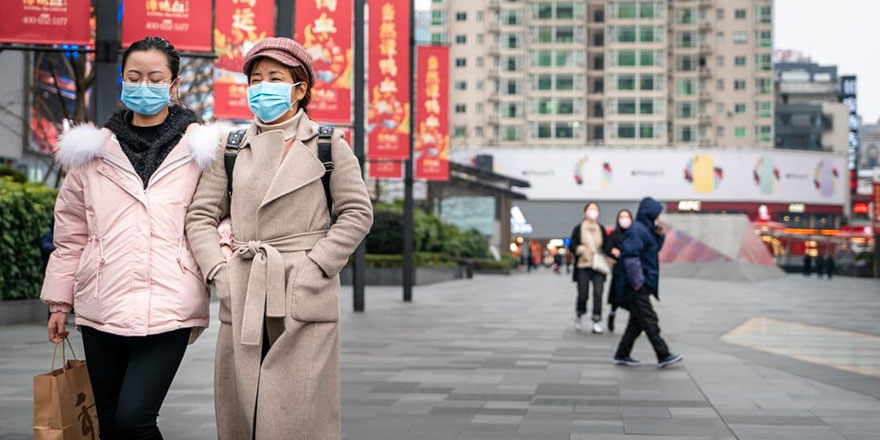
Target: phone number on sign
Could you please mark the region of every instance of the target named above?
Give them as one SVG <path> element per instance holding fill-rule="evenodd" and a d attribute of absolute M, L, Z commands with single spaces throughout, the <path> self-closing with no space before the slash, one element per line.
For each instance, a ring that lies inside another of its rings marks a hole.
<path fill-rule="evenodd" d="M 22 23 L 30 25 L 46 25 L 63 26 L 67 25 L 68 21 L 68 17 L 52 17 L 48 15 L 42 15 L 38 17 L 36 16 L 27 16 L 22 18 Z"/>
<path fill-rule="evenodd" d="M 169 21 L 165 21 L 161 22 L 146 22 L 146 29 L 150 30 L 154 30 L 173 31 L 185 32 L 189 30 L 189 23 L 176 23 Z"/>

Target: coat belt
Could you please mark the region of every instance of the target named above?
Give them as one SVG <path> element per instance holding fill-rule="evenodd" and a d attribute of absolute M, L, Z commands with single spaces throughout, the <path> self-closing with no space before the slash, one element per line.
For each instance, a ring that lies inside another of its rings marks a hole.
<path fill-rule="evenodd" d="M 286 285 L 285 266 L 282 253 L 305 251 L 311 250 L 315 244 L 327 234 L 327 230 L 298 234 L 264 241 L 254 240 L 244 242 L 234 241 L 234 251 L 237 257 L 247 260 L 252 260 L 245 300 L 241 330 L 241 345 L 260 345 L 264 315 L 270 318 L 281 318 L 285 316 L 285 289 Z"/>

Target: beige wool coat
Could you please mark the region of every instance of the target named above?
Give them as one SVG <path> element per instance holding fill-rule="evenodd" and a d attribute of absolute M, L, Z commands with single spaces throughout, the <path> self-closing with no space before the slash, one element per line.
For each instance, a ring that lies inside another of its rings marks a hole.
<path fill-rule="evenodd" d="M 283 158 L 284 138 L 282 130 L 259 131 L 253 123 L 247 131 L 233 173 L 233 194 L 229 200 L 222 148 L 211 169 L 203 174 L 187 214 L 187 235 L 193 253 L 208 282 L 213 283 L 220 301 L 220 324 L 215 363 L 215 407 L 219 439 L 248 440 L 254 431 L 256 439 L 330 440 L 340 438 L 339 363 L 339 272 L 372 225 L 372 205 L 361 174 L 359 163 L 338 129 L 332 137 L 333 169 L 330 184 L 336 220 L 332 227 L 321 180 L 325 168 L 317 157 L 318 125 L 302 114 L 290 152 Z M 228 213 L 236 243 L 234 255 L 227 264 L 218 245 L 217 225 Z M 261 362 L 264 321 L 271 346 Z"/>

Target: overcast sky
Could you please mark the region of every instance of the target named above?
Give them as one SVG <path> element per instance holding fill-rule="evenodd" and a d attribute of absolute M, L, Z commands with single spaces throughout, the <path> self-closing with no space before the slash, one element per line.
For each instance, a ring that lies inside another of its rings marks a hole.
<path fill-rule="evenodd" d="M 839 74 L 855 74 L 859 77 L 857 95 L 859 112 L 867 123 L 876 122 L 880 116 L 880 42 L 880 0 L 774 0 L 775 49 L 797 49 L 821 64 L 837 64 Z M 417 8 L 425 10 L 430 9 L 430 0 L 416 0 Z M 724 0 L 719 0 L 716 4 L 723 5 Z"/>
<path fill-rule="evenodd" d="M 857 100 L 858 110 L 865 123 L 873 123 L 880 118 L 880 36 L 880 0 L 774 0 L 775 11 L 774 15 L 775 37 L 774 48 L 779 49 L 798 49 L 818 64 L 837 64 L 839 74 L 857 74 Z"/>

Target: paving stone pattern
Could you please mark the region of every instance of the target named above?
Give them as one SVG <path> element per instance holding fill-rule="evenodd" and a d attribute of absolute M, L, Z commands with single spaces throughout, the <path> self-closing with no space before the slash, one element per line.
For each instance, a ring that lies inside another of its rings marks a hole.
<path fill-rule="evenodd" d="M 571 440 L 662 439 L 798 439 L 880 439 L 880 379 L 723 342 L 718 338 L 753 317 L 767 317 L 880 335 L 880 282 L 839 278 L 831 281 L 792 277 L 754 284 L 664 279 L 657 307 L 663 331 L 673 351 L 685 354 L 685 363 L 660 371 L 647 341 L 640 339 L 633 354 L 647 364 L 636 368 L 615 367 L 609 362 L 620 334 L 591 335 L 573 331 L 574 287 L 569 277 L 543 271 L 509 276 L 487 276 L 415 288 L 414 303 L 401 303 L 399 288 L 368 288 L 366 314 L 350 313 L 350 290 L 346 290 L 342 320 L 342 422 L 344 439 L 366 440 L 567 439 Z M 41 324 L 0 327 L 0 440 L 30 438 L 32 376 L 48 369 L 52 353 Z M 189 349 L 164 406 L 159 422 L 166 439 L 216 439 L 212 402 L 213 348 L 217 327 L 212 327 Z M 627 318 L 624 311 L 617 320 L 621 331 Z"/>

